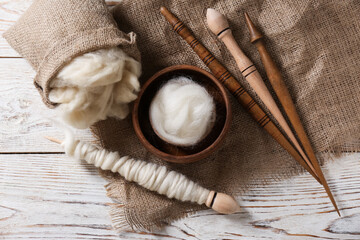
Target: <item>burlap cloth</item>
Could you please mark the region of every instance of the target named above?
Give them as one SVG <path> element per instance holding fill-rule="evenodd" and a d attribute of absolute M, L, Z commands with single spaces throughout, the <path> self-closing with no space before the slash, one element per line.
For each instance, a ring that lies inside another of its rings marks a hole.
<path fill-rule="evenodd" d="M 41 96 L 43 101 L 48 107 L 52 108 L 56 105 L 49 100 L 49 95 L 50 89 L 49 84 L 61 69 L 74 58 L 83 54 L 89 52 L 99 49 L 117 46 L 121 47 L 127 54 L 139 61 L 140 55 L 136 45 L 136 35 L 132 32 L 126 34 L 118 29 L 116 24 L 104 0 L 34 0 L 32 4 L 16 23 L 9 29 L 3 35 L 10 45 L 26 59 L 37 73 L 34 79 L 34 84 Z"/>
<path fill-rule="evenodd" d="M 137 34 L 137 43 L 142 56 L 143 75 L 142 82 L 162 68 L 177 64 L 192 64 L 208 70 L 191 48 L 177 35 L 159 12 L 160 5 L 164 5 L 189 27 L 197 38 L 225 65 L 235 77 L 249 89 L 226 48 L 207 28 L 205 20 L 205 12 L 207 8 L 212 7 L 225 14 L 229 20 L 234 36 L 247 55 L 254 61 L 264 78 L 266 78 L 256 48 L 249 41 L 249 34 L 242 14 L 246 11 L 267 36 L 267 46 L 280 67 L 308 134 L 320 159 L 328 152 L 353 151 L 360 149 L 360 109 L 359 105 L 360 97 L 360 63 L 360 1 L 308 1 L 304 0 L 240 1 L 227 0 L 223 1 L 161 1 L 145 0 L 139 1 L 125 0 L 112 10 L 120 29 L 126 32 L 133 31 Z M 251 185 L 266 184 L 267 180 L 276 178 L 280 179 L 299 173 L 301 168 L 264 130 L 260 128 L 232 97 L 233 123 L 226 140 L 221 149 L 210 157 L 195 163 L 186 165 L 166 164 L 147 152 L 135 136 L 130 119 L 124 121 L 108 120 L 96 125 L 95 132 L 105 147 L 142 159 L 163 164 L 182 173 L 206 187 L 239 197 Z M 129 224 L 134 228 L 152 230 L 202 208 L 198 205 L 171 200 L 130 183 L 124 181 L 119 175 L 102 173 L 110 182 L 106 188 L 110 197 L 119 202 L 112 205 L 111 213 L 115 229 L 122 229 Z"/>
<path fill-rule="evenodd" d="M 244 51 L 254 62 L 265 79 L 265 74 L 255 47 L 249 43 L 249 36 L 242 12 L 247 11 L 253 20 L 267 36 L 267 46 L 280 67 L 308 134 L 320 159 L 330 152 L 335 153 L 360 150 L 360 83 L 358 79 L 360 72 L 359 64 L 360 60 L 360 1 L 337 1 L 283 0 L 261 1 L 250 0 L 196 1 L 125 0 L 112 10 L 119 27 L 122 31 L 128 33 L 132 31 L 137 34 L 137 44 L 141 53 L 143 70 L 142 83 L 158 70 L 171 65 L 180 64 L 191 64 L 207 69 L 200 59 L 182 39 L 175 33 L 159 12 L 160 5 L 164 5 L 189 27 L 197 38 L 216 56 L 245 87 L 249 89 L 226 48 L 206 27 L 205 12 L 208 7 L 214 8 L 225 14 L 229 20 L 234 36 Z M 266 184 L 268 179 L 281 179 L 300 173 L 302 169 L 264 130 L 260 128 L 232 97 L 233 122 L 225 143 L 219 150 L 208 158 L 192 164 L 182 165 L 165 163 L 147 152 L 135 136 L 130 117 L 122 121 L 111 119 L 96 124 L 92 129 L 103 146 L 109 149 L 144 160 L 166 165 L 211 189 L 225 192 L 234 196 L 239 196 L 252 186 Z M 101 174 L 111 182 L 106 186 L 108 194 L 116 202 L 110 206 L 115 229 L 121 230 L 128 227 L 151 230 L 204 208 L 203 206 L 171 200 L 125 181 L 119 175 L 106 172 Z M 84 26 L 91 27 L 92 22 L 98 24 L 96 28 L 109 28 L 110 33 L 100 36 L 94 41 L 88 36 L 82 34 L 81 38 L 89 39 L 80 44 L 83 51 L 77 51 L 74 44 L 69 50 L 59 36 L 68 39 L 68 43 L 72 44 L 71 37 L 67 38 L 66 32 L 62 32 L 57 38 L 61 44 L 54 47 L 60 52 L 44 52 L 41 48 L 31 50 L 25 40 L 20 40 L 27 38 L 36 45 L 36 38 L 31 35 L 8 35 L 7 40 L 18 39 L 12 41 L 12 45 L 23 45 L 27 47 L 17 51 L 32 53 L 26 56 L 29 61 L 33 60 L 38 71 L 48 71 L 48 77 L 56 74 L 59 68 L 73 57 L 87 51 L 116 44 L 131 54 L 135 39 L 133 34 L 126 35 L 113 29 L 114 24 L 107 13 L 102 10 L 104 6 L 101 0 L 81 1 L 53 1 L 55 9 L 61 9 L 65 3 L 78 4 L 88 18 Z M 80 15 L 65 14 L 69 19 L 54 16 L 46 13 L 45 6 L 40 4 L 42 0 L 37 0 L 39 7 L 44 7 L 39 13 L 45 20 L 31 23 L 23 21 L 29 32 L 34 24 L 52 24 L 49 19 L 57 18 L 58 23 L 67 22 L 71 28 L 71 20 L 76 18 L 81 21 Z M 32 60 L 35 50 L 43 53 L 41 58 Z M 56 64 L 44 69 L 40 68 L 39 59 L 45 64 Z M 61 47 L 65 47 L 69 54 L 61 55 Z M 53 54 L 61 57 L 60 61 L 55 60 Z M 107 20 L 101 24 L 104 15 Z M 46 101 L 46 95 L 39 89 Z M 74 11 L 70 6 L 67 11 Z M 39 36 L 45 32 L 38 31 Z"/>

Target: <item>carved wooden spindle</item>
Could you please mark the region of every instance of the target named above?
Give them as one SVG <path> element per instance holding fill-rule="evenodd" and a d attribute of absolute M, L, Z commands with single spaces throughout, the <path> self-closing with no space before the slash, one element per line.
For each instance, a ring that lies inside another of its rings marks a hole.
<path fill-rule="evenodd" d="M 261 100 L 269 110 L 274 117 L 287 135 L 305 161 L 311 169 L 316 175 L 316 171 L 301 147 L 296 138 L 277 105 L 270 92 L 267 88 L 261 76 L 253 63 L 243 52 L 237 43 L 233 36 L 232 32 L 230 28 L 227 20 L 224 15 L 213 9 L 209 8 L 207 11 L 207 23 L 209 28 L 218 38 L 222 40 L 234 58 L 237 64 L 239 69 L 244 77 L 249 83 Z"/>
<path fill-rule="evenodd" d="M 234 95 L 239 102 L 250 114 L 261 127 L 262 127 L 296 160 L 320 183 L 321 183 L 319 179 L 313 171 L 309 167 L 299 154 L 286 138 L 266 114 L 254 100 L 245 90 L 235 78 L 231 75 L 229 71 L 225 69 L 207 49 L 193 36 L 188 28 L 165 7 L 161 7 L 160 11 L 162 14 L 171 25 L 176 33 L 177 33 L 186 41 L 202 60 L 220 82 L 224 84 L 229 91 Z"/>
<path fill-rule="evenodd" d="M 263 39 L 263 35 L 258 30 L 253 23 L 247 13 L 245 13 L 246 22 L 249 29 L 251 38 L 251 42 L 255 45 L 259 53 L 266 72 L 269 80 L 278 98 L 286 113 L 308 156 L 315 169 L 316 173 L 319 177 L 329 197 L 337 212 L 340 217 L 340 213 L 326 180 L 323 174 L 310 142 L 307 136 L 289 92 L 281 75 L 280 71 L 271 57 L 267 50 Z"/>
<path fill-rule="evenodd" d="M 239 205 L 235 199 L 231 196 L 224 193 L 217 192 L 213 191 L 209 191 L 205 205 L 210 208 L 211 208 L 215 211 L 224 214 L 232 214 L 240 211 L 241 209 Z M 44 136 L 48 140 L 58 144 L 62 144 L 63 141 L 57 139 L 52 137 Z M 137 182 L 140 186 L 145 187 L 138 182 Z M 81 159 L 84 160 L 89 161 L 86 159 Z M 99 167 L 103 169 L 104 170 L 106 170 L 101 167 L 102 166 Z M 119 174 L 121 173 L 119 172 L 115 172 Z M 182 199 L 177 199 L 180 200 Z"/>

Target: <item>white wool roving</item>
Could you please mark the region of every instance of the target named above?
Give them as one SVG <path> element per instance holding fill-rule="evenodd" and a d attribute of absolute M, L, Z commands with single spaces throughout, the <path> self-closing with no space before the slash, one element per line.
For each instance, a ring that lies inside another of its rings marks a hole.
<path fill-rule="evenodd" d="M 141 160 L 136 160 L 129 157 L 128 156 L 120 157 L 117 152 L 112 152 L 99 148 L 94 145 L 86 143 L 81 141 L 75 140 L 72 134 L 68 132 L 66 138 L 62 143 L 65 150 L 66 154 L 77 159 L 81 159 L 102 169 L 118 173 L 126 179 L 126 180 L 134 182 L 145 188 L 159 193 L 165 195 L 169 198 L 174 198 L 183 201 L 189 201 L 201 204 L 205 204 L 211 190 L 202 187 L 196 183 L 190 180 L 183 175 L 174 171 L 168 170 L 165 166 L 161 166 L 153 163 L 149 163 Z"/>
<path fill-rule="evenodd" d="M 170 143 L 183 146 L 191 146 L 203 139 L 213 126 L 215 119 L 215 106 L 214 101 L 206 89 L 189 78 L 184 76 L 179 76 L 170 80 L 159 90 L 151 103 L 149 113 L 152 126 L 159 136 Z"/>
<path fill-rule="evenodd" d="M 83 129 L 88 127 L 100 120 L 104 120 L 108 117 L 117 117 L 121 119 L 125 118 L 129 112 L 128 103 L 135 100 L 140 87 L 138 79 L 141 73 L 141 66 L 139 62 L 130 57 L 119 48 L 102 49 L 79 56 L 75 58 L 59 72 L 57 76 L 50 84 L 51 90 L 49 96 L 50 101 L 60 104 L 56 109 L 58 115 L 68 124 L 74 127 Z"/>

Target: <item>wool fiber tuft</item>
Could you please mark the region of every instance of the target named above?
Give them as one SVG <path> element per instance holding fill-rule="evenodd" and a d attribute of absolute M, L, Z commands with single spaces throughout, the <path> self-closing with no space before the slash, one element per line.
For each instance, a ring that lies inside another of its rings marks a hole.
<path fill-rule="evenodd" d="M 57 115 L 61 117 L 64 122 L 76 128 L 84 129 L 90 126 L 96 122 L 110 117 L 125 118 L 129 112 L 128 104 L 136 99 L 140 86 L 138 79 L 141 73 L 141 67 L 140 63 L 129 56 L 119 48 L 102 49 L 81 55 L 75 58 L 59 72 L 56 78 L 52 80 L 50 84 L 51 90 L 49 96 L 50 101 L 60 104 L 56 108 Z"/>
<path fill-rule="evenodd" d="M 150 114 L 151 123 L 154 129 L 161 138 L 173 144 L 181 146 L 189 146 L 194 145 L 203 139 L 210 131 L 213 126 L 216 117 L 215 114 L 215 105 L 213 99 L 204 87 L 185 76 L 178 76 L 165 83 L 156 94 L 150 105 Z"/>
<path fill-rule="evenodd" d="M 118 152 L 111 152 L 107 150 L 82 141 L 76 140 L 70 131 L 66 131 L 66 138 L 62 144 L 67 155 L 76 159 L 81 159 L 103 170 L 109 170 L 115 173 L 118 173 L 128 181 L 136 183 L 149 190 L 157 192 L 168 197 L 177 199 L 181 201 L 189 201 L 200 204 L 200 205 L 205 203 L 211 190 L 209 190 L 190 180 L 184 175 L 169 169 L 167 167 L 141 160 L 137 160 L 127 156 L 120 156 Z"/>

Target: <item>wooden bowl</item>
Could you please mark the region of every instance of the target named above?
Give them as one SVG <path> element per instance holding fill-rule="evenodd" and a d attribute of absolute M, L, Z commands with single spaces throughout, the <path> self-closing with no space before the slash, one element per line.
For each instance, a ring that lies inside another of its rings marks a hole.
<path fill-rule="evenodd" d="M 208 156 L 218 148 L 223 141 L 229 129 L 231 121 L 231 108 L 226 90 L 214 76 L 208 72 L 197 67 L 188 65 L 178 65 L 166 68 L 158 72 L 149 79 L 143 86 L 137 99 L 134 104 L 134 108 L 132 112 L 132 119 L 135 132 L 141 142 L 147 150 L 166 161 L 178 163 L 188 163 L 200 160 Z M 214 99 L 216 111 L 216 118 L 214 126 L 204 139 L 195 145 L 188 147 L 174 145 L 160 138 L 153 129 L 150 121 L 149 110 L 152 100 L 159 89 L 169 80 L 176 76 L 189 76 L 196 82 L 204 87 Z"/>

